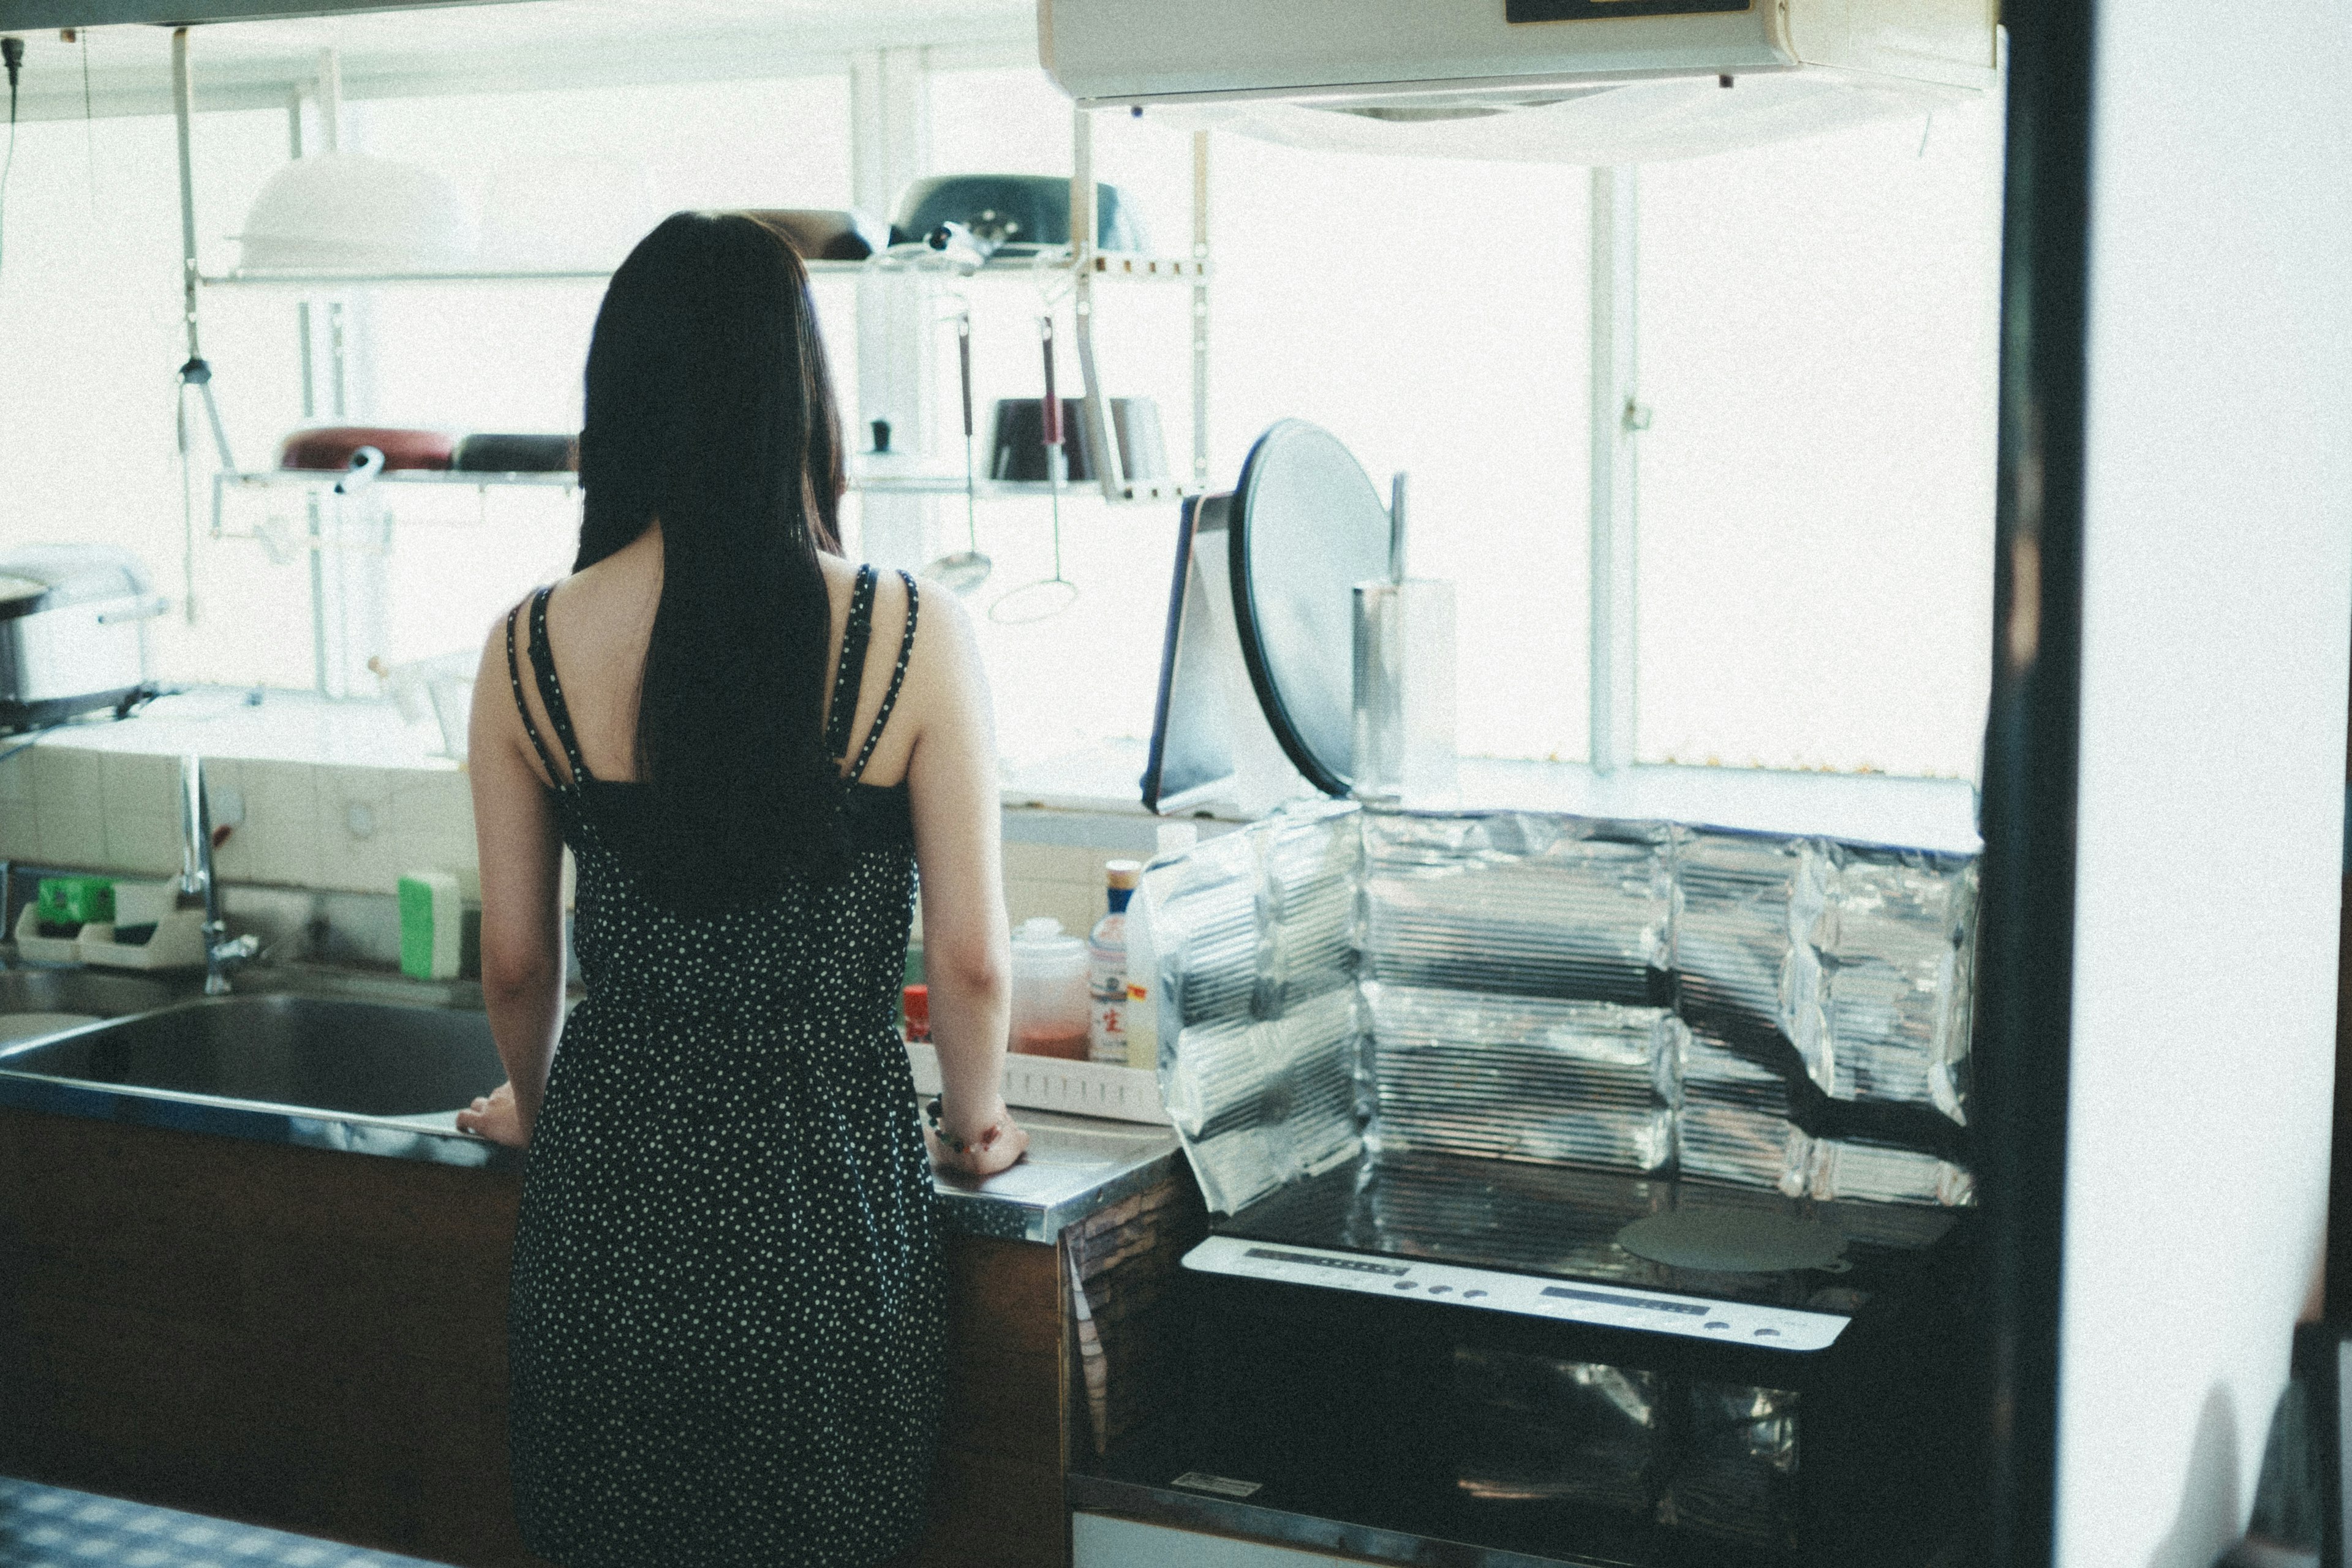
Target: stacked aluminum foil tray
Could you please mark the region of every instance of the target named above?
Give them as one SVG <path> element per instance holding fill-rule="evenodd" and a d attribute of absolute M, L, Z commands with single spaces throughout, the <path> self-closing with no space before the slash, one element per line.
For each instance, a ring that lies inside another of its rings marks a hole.
<path fill-rule="evenodd" d="M 1977 867 L 1973 857 L 1811 837 L 1529 813 L 1406 813 L 1341 803 L 1292 809 L 1148 867 L 1140 890 L 1158 955 L 1161 1089 L 1212 1209 L 1229 1214 L 1353 1163 L 1373 1169 L 1432 1158 L 1511 1162 L 1695 1179 L 1799 1198 L 1947 1207 L 1972 1201 L 1965 1152 Z"/>

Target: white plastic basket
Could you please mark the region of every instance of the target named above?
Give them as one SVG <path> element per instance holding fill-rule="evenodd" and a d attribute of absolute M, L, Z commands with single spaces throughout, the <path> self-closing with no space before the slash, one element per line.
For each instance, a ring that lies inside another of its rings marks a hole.
<path fill-rule="evenodd" d="M 1009 1106 L 1165 1125 L 1170 1121 L 1160 1096 L 1156 1073 L 1147 1069 L 1009 1053 L 1005 1059 L 1003 1093 Z M 939 1094 L 941 1085 L 936 1049 L 928 1043 L 908 1042 L 907 1047 L 919 1094 Z"/>

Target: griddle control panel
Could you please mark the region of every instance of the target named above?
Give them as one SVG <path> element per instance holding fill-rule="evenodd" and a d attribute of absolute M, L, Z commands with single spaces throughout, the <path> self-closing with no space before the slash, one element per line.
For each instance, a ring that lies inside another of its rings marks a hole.
<path fill-rule="evenodd" d="M 1184 1258 L 1184 1267 L 1201 1272 L 1385 1296 L 1410 1297 L 1463 1308 L 1795 1352 L 1822 1351 L 1833 1342 L 1849 1321 L 1844 1315 L 1675 1295 L 1631 1287 L 1553 1279 L 1402 1258 L 1212 1236 Z"/>

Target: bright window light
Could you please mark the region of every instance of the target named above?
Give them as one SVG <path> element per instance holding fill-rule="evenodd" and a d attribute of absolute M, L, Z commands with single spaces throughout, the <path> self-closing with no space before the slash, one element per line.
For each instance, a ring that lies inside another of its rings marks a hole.
<path fill-rule="evenodd" d="M 1326 426 L 1354 451 L 1384 496 L 1392 471 L 1412 474 L 1412 571 L 1456 580 L 1460 609 L 1460 737 L 1465 752 L 1496 756 L 1582 758 L 1586 748 L 1587 180 L 1581 168 L 1405 161 L 1304 152 L 1219 134 L 1213 141 L 1210 486 L 1231 488 L 1254 441 L 1276 420 L 1298 416 Z M 1172 555 L 1175 507 L 1108 508 L 1087 499 L 1064 504 L 1065 554 L 1080 599 L 1055 622 L 982 629 L 1007 755 L 1026 760 L 1149 731 Z M 1038 70 L 940 72 L 930 80 L 932 163 L 941 171 L 1068 174 L 1070 106 Z M 1097 290 L 1097 320 L 1105 383 L 1112 395 L 1147 393 L 1160 403 L 1175 471 L 1190 471 L 1188 289 L 1131 283 Z M 1156 249 L 1181 255 L 1190 243 L 1191 136 L 1140 121 L 1097 116 L 1097 176 L 1131 194 Z M 1038 393 L 1034 300 L 978 279 L 971 288 L 986 399 Z M 1045 503 L 1024 497 L 983 512 L 983 541 L 1003 582 L 1043 574 L 1046 561 Z"/>
<path fill-rule="evenodd" d="M 1640 171 L 1640 394 L 1654 420 L 1640 440 L 1638 752 L 1643 761 L 1976 777 L 1990 679 L 2001 133 L 1998 104 L 1987 102 L 1797 142 Z"/>

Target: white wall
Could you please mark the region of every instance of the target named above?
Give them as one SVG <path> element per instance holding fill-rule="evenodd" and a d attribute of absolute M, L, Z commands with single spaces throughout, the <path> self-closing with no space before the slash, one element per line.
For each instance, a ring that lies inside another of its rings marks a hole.
<path fill-rule="evenodd" d="M 2327 1177 L 2352 531 L 2352 153 L 2339 64 L 2352 50 L 2352 12 L 2334 4 L 2230 6 L 2195 0 L 2128 0 L 2097 8 L 2084 722 L 2062 1385 L 2059 1562 L 2066 1568 L 2204 1568 L 2242 1529 L 2296 1315 L 2320 1250 Z"/>

